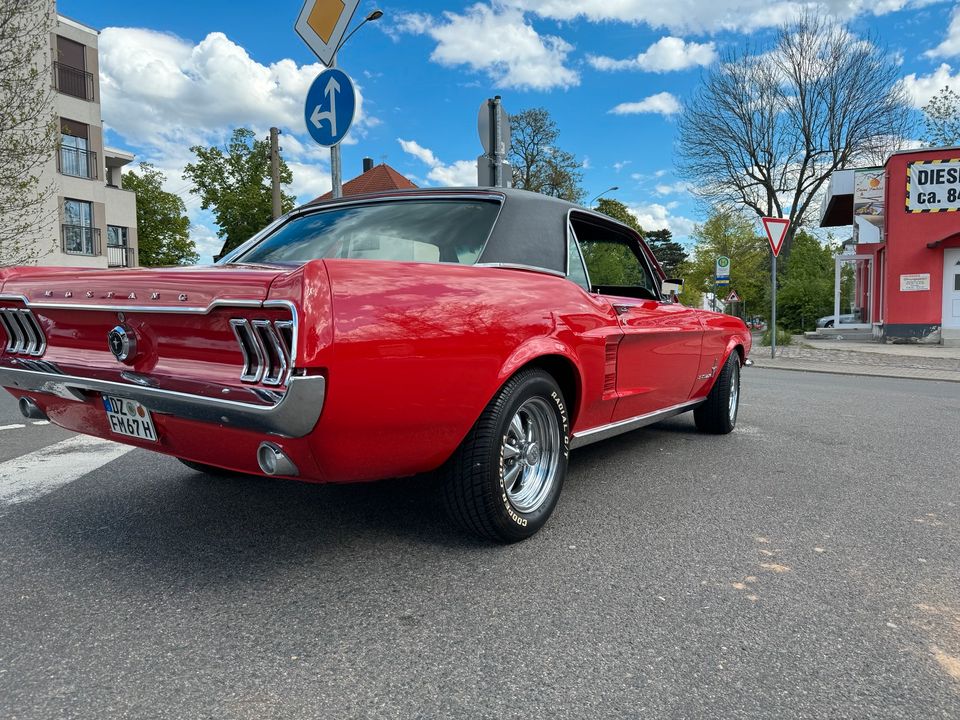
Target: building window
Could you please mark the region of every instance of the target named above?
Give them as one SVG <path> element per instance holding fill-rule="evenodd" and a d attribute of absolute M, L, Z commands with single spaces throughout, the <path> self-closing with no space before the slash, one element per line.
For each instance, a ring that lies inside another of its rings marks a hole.
<path fill-rule="evenodd" d="M 107 227 L 107 254 L 109 267 L 131 267 L 128 243 L 128 227 L 109 225 Z"/>
<path fill-rule="evenodd" d="M 107 228 L 107 243 L 109 247 L 127 247 L 128 228 L 120 226 L 108 225 Z"/>
<path fill-rule="evenodd" d="M 83 44 L 58 36 L 57 41 L 57 60 L 53 63 L 54 81 L 55 89 L 61 93 L 92 101 L 94 97 L 94 81 L 93 74 L 86 71 L 86 65 L 85 58 L 86 50 Z"/>
<path fill-rule="evenodd" d="M 80 255 L 99 255 L 100 230 L 94 226 L 92 203 L 84 201 L 67 199 L 64 203 L 64 223 L 62 227 L 62 248 L 64 253 Z"/>
<path fill-rule="evenodd" d="M 61 118 L 61 139 L 58 160 L 58 170 L 64 175 L 92 179 L 97 179 L 97 154 L 88 149 L 89 129 L 87 125 L 67 120 Z"/>

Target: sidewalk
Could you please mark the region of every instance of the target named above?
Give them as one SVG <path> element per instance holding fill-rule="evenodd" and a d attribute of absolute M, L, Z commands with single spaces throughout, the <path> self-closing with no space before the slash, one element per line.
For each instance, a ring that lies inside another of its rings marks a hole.
<path fill-rule="evenodd" d="M 809 340 L 801 338 L 794 338 L 794 344 L 784 347 L 778 347 L 776 359 L 770 358 L 770 348 L 755 344 L 750 357 L 756 367 L 811 372 L 960 382 L 960 348 L 948 348 L 936 345 L 902 345 L 816 340 Z M 754 339 L 759 342 L 759 334 Z"/>

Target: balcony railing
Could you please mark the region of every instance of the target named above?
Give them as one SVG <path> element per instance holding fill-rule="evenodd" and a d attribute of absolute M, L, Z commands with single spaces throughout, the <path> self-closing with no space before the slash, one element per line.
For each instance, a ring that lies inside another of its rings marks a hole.
<path fill-rule="evenodd" d="M 135 248 L 124 246 L 114 246 L 108 245 L 107 249 L 108 267 L 113 268 L 120 268 L 135 267 Z"/>
<path fill-rule="evenodd" d="M 62 93 L 90 101 L 94 100 L 94 77 L 92 73 L 67 65 L 57 62 L 53 63 L 54 86 L 56 90 Z"/>
<path fill-rule="evenodd" d="M 57 157 L 58 163 L 58 170 L 62 175 L 91 179 L 98 179 L 98 170 L 97 153 L 72 147 L 61 146 Z"/>
<path fill-rule="evenodd" d="M 101 255 L 100 248 L 100 228 L 68 224 L 62 224 L 62 249 L 65 254 L 97 256 Z"/>

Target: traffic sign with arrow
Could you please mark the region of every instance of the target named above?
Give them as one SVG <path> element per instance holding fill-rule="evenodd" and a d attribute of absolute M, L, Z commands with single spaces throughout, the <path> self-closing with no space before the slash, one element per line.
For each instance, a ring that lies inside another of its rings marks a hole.
<path fill-rule="evenodd" d="M 353 83 L 347 74 L 335 67 L 324 71 L 313 81 L 308 92 L 305 107 L 305 117 L 307 129 L 312 138 L 321 146 L 330 147 L 336 145 L 342 141 L 351 126 L 356 108 L 356 98 Z"/>

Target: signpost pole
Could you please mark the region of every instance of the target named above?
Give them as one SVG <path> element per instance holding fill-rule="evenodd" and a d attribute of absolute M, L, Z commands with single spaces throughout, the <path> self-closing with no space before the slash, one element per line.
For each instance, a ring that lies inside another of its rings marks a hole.
<path fill-rule="evenodd" d="M 772 269 L 771 273 L 772 283 L 772 292 L 771 296 L 772 300 L 770 332 L 771 342 L 771 359 L 775 359 L 776 349 L 776 322 L 777 300 L 777 255 L 772 253 Z"/>
<path fill-rule="evenodd" d="M 272 213 L 273 219 L 279 218 L 282 213 L 280 181 L 280 169 L 279 146 L 278 136 L 280 131 L 275 127 L 270 127 L 271 164 L 272 202 Z"/>
<path fill-rule="evenodd" d="M 493 104 L 494 136 L 493 140 L 494 150 L 493 155 L 495 176 L 494 176 L 495 187 L 503 187 L 503 171 L 502 164 L 503 158 L 501 153 L 502 133 L 500 108 L 501 98 L 499 95 L 494 97 Z"/>
<path fill-rule="evenodd" d="M 341 156 L 340 143 L 336 143 L 330 147 L 331 163 L 332 197 L 337 199 L 342 197 L 342 177 Z M 335 52 L 331 60 L 329 67 L 334 68 L 338 65 Z"/>

